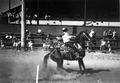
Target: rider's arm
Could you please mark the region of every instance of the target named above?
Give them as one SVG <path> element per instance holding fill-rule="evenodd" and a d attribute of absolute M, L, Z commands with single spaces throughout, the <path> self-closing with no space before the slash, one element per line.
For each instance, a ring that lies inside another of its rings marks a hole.
<path fill-rule="evenodd" d="M 71 38 L 75 37 L 75 36 L 67 34 L 68 37 Z"/>

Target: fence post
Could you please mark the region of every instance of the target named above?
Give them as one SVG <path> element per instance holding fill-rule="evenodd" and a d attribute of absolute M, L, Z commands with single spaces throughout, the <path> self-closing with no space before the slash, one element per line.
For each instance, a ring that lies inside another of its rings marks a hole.
<path fill-rule="evenodd" d="M 37 66 L 36 78 L 36 83 L 38 83 L 39 75 L 39 63 Z"/>

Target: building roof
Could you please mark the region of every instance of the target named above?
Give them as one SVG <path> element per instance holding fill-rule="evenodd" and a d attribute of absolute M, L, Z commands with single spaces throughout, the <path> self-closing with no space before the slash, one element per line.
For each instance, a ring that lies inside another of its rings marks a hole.
<path fill-rule="evenodd" d="M 21 12 L 21 5 L 18 6 L 4 12 L 7 13 L 12 12 L 17 13 Z"/>

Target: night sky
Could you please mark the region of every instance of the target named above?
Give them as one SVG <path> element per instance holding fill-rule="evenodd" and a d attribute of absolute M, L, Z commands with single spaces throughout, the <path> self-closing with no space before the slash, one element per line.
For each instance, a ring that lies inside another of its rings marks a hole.
<path fill-rule="evenodd" d="M 0 12 L 3 12 L 8 10 L 9 8 L 9 0 L 0 0 Z M 19 5 L 20 5 L 20 0 L 11 0 L 11 8 L 13 8 Z"/>
<path fill-rule="evenodd" d="M 44 17 L 46 13 L 52 17 L 50 18 L 69 18 L 73 20 L 79 20 L 84 18 L 84 4 L 85 0 L 26 0 L 27 14 L 31 14 L 32 15 L 36 13 L 37 15 L 38 13 L 37 14 L 38 9 L 39 11 L 40 18 L 43 18 Z M 112 21 L 110 20 L 117 21 L 118 19 L 119 13 L 118 9 L 119 11 L 119 0 L 86 0 L 86 18 L 88 19 L 101 20 L 105 20 Z M 11 0 L 12 4 L 12 6 L 20 4 L 20 0 Z M 6 7 L 6 5 L 2 5 L 1 8 L 5 9 Z M 0 0 L 1 3 L 1 1 L 5 2 L 5 1 L 7 2 L 8 0 Z M 8 9 L 8 4 L 7 7 Z"/>

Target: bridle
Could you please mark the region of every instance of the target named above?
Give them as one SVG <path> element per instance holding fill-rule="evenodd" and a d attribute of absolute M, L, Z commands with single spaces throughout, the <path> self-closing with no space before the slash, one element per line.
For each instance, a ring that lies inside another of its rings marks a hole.
<path fill-rule="evenodd" d="M 87 36 L 85 32 L 83 32 L 83 34 L 90 42 L 91 39 Z"/>

